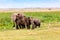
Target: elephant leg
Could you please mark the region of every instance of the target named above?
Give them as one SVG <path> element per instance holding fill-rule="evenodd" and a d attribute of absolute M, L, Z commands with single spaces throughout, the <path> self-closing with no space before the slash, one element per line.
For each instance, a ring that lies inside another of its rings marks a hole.
<path fill-rule="evenodd" d="M 15 23 L 13 23 L 13 27 L 15 27 Z"/>
<path fill-rule="evenodd" d="M 25 25 L 22 25 L 22 29 L 26 28 L 25 27 Z"/>
<path fill-rule="evenodd" d="M 15 24 L 13 24 L 13 27 L 15 27 Z"/>
<path fill-rule="evenodd" d="M 19 21 L 20 20 L 16 21 L 16 29 L 19 29 L 19 23 L 20 25 Z"/>
<path fill-rule="evenodd" d="M 37 27 L 40 28 L 40 25 Z"/>
<path fill-rule="evenodd" d="M 16 25 L 16 29 L 19 29 L 18 26 L 19 25 Z"/>
<path fill-rule="evenodd" d="M 38 28 L 40 28 L 40 24 L 39 23 Z"/>
<path fill-rule="evenodd" d="M 19 27 L 21 30 L 21 25 L 19 23 Z"/>
<path fill-rule="evenodd" d="M 31 26 L 34 28 L 37 28 L 37 25 L 35 23 Z"/>
<path fill-rule="evenodd" d="M 30 25 L 27 25 L 27 29 L 30 29 Z"/>
<path fill-rule="evenodd" d="M 37 26 L 38 25 L 34 24 L 34 27 L 37 28 Z"/>
<path fill-rule="evenodd" d="M 33 30 L 36 26 L 34 23 L 32 26 L 32 28 Z"/>

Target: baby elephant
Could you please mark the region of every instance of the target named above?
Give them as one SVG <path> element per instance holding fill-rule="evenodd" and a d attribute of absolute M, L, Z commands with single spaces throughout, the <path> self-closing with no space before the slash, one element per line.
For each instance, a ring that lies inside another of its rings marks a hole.
<path fill-rule="evenodd" d="M 34 18 L 31 18 L 32 29 L 39 27 L 40 28 L 41 23 L 38 19 Z"/>

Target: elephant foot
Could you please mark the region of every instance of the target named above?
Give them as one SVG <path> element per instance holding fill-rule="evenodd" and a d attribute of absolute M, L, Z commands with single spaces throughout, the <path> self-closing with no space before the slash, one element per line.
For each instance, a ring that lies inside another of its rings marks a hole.
<path fill-rule="evenodd" d="M 19 29 L 17 25 L 16 28 L 17 29 Z"/>

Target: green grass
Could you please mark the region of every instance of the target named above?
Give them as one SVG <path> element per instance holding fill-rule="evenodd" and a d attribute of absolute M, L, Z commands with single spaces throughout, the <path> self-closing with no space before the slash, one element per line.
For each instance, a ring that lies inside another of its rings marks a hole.
<path fill-rule="evenodd" d="M 46 23 L 51 22 L 59 22 L 60 20 L 60 12 L 27 12 L 26 14 L 27 16 L 31 16 L 37 18 L 39 18 L 41 21 Z"/>
<path fill-rule="evenodd" d="M 24 13 L 27 17 L 28 16 L 36 18 L 39 18 L 37 19 L 41 20 L 42 25 L 41 23 L 41 28 L 39 29 L 47 29 L 49 27 L 49 23 L 52 23 L 50 24 L 57 22 L 57 23 L 60 22 L 60 12 L 58 11 L 59 12 L 54 11 L 56 12 L 26 12 Z M 13 26 L 11 19 L 12 12 L 0 12 L 0 30 L 4 30 L 9 29 L 7 30 L 12 29 L 13 29 L 12 24 Z M 60 25 L 56 25 L 59 26 L 60 26 Z M 54 24 L 53 26 L 55 26 Z M 44 23 L 46 24 L 43 24 Z M 52 26 L 51 27 L 52 29 Z"/>
<path fill-rule="evenodd" d="M 12 27 L 11 16 L 12 13 L 10 12 L 1 12 L 0 15 L 0 30 L 7 29 L 11 29 Z"/>

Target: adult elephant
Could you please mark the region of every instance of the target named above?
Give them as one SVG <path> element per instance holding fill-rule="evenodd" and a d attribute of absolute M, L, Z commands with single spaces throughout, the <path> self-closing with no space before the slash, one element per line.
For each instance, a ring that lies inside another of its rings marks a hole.
<path fill-rule="evenodd" d="M 16 29 L 18 29 L 18 26 L 23 29 L 23 28 L 27 27 L 27 29 L 30 29 L 30 21 L 28 17 L 24 16 L 23 16 L 20 14 L 19 13 L 16 17 L 16 21 L 15 19 L 16 25 Z"/>
<path fill-rule="evenodd" d="M 26 29 L 30 29 L 30 25 L 31 25 L 29 17 L 27 17 L 23 15 L 18 13 L 17 15 L 14 15 L 13 19 L 14 25 L 13 26 L 14 28 L 16 24 L 16 29 L 19 29 L 19 27 L 22 29 L 26 27 L 28 28 Z"/>

